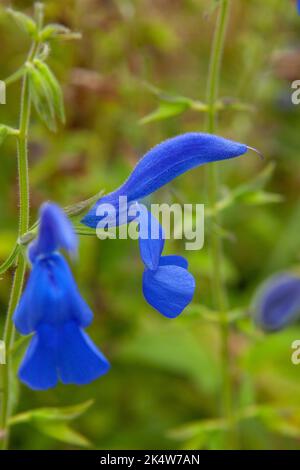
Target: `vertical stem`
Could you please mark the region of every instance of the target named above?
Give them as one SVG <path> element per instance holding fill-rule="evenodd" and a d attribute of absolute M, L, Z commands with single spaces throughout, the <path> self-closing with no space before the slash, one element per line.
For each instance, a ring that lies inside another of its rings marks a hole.
<path fill-rule="evenodd" d="M 221 319 L 220 325 L 222 368 L 222 412 L 227 418 L 231 434 L 233 435 L 234 422 L 233 413 L 233 405 L 232 388 L 230 368 L 229 336 L 230 334 L 227 313 L 228 308 L 226 290 L 223 280 L 222 269 L 222 262 L 223 254 L 222 241 L 218 233 L 214 227 L 220 223 L 219 216 L 215 215 L 212 220 L 213 226 L 211 236 L 211 251 L 213 268 L 212 279 L 212 286 L 215 302 L 215 306 L 220 313 Z M 220 0 L 220 4 L 216 26 L 211 54 L 210 65 L 207 89 L 207 103 L 209 108 L 207 118 L 206 128 L 208 133 L 215 133 L 217 116 L 216 103 L 218 96 L 219 85 L 221 66 L 225 38 L 229 15 L 229 0 Z M 207 168 L 207 178 L 209 203 L 211 208 L 215 206 L 218 197 L 219 175 L 217 163 L 211 163 Z"/>
<path fill-rule="evenodd" d="M 2 398 L 0 420 L 0 447 L 5 450 L 8 446 L 9 440 L 9 421 L 11 410 L 11 402 L 10 398 L 11 390 L 12 362 L 10 357 L 14 339 L 14 329 L 12 317 L 20 298 L 22 292 L 26 267 L 26 261 L 22 253 L 16 260 L 17 265 L 10 294 L 10 299 L 5 324 L 3 340 L 6 346 L 6 364 L 3 368 L 2 379 Z M 20 115 L 18 141 L 18 171 L 19 193 L 19 225 L 18 232 L 19 238 L 28 231 L 29 227 L 30 206 L 29 205 L 29 186 L 28 163 L 28 133 L 31 105 L 30 91 L 27 72 L 23 77 L 22 84 L 21 104 Z M 37 39 L 32 46 L 27 59 L 28 63 L 35 58 L 39 48 L 39 40 Z M 41 4 L 36 4 L 36 17 L 38 25 L 41 27 L 42 23 L 42 8 Z"/>

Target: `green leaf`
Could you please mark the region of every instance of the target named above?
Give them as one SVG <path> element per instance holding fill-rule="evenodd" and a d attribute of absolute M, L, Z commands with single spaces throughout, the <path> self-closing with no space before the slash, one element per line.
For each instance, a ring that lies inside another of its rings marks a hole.
<path fill-rule="evenodd" d="M 45 63 L 37 59 L 34 62 L 34 64 L 39 71 L 45 82 L 52 96 L 52 100 L 56 117 L 63 123 L 65 123 L 65 113 L 63 95 L 61 87 L 58 81 L 53 73 L 46 63 Z"/>
<path fill-rule="evenodd" d="M 284 197 L 282 195 L 275 193 L 271 193 L 264 191 L 252 191 L 254 192 L 249 192 L 245 194 L 238 198 L 238 202 L 249 205 L 263 205 L 273 203 L 279 203 L 284 201 Z"/>
<path fill-rule="evenodd" d="M 76 405 L 66 407 L 58 408 L 40 408 L 26 411 L 10 418 L 10 426 L 26 422 L 45 421 L 67 421 L 72 420 L 80 416 L 84 413 L 90 408 L 93 403 L 93 399 Z"/>
<path fill-rule="evenodd" d="M 226 209 L 236 203 L 251 205 L 260 205 L 272 203 L 278 203 L 283 201 L 283 197 L 278 194 L 268 192 L 263 190 L 271 178 L 275 168 L 275 163 L 271 163 L 265 168 L 253 179 L 246 183 L 239 186 L 230 192 L 221 200 L 217 203 L 216 207 L 212 211 L 218 212 Z M 211 215 L 209 211 L 207 215 Z"/>
<path fill-rule="evenodd" d="M 30 17 L 20 12 L 14 10 L 10 8 L 9 7 L 6 11 L 16 22 L 21 28 L 25 31 L 33 38 L 37 38 L 37 36 L 38 30 L 37 25 L 34 20 Z"/>
<path fill-rule="evenodd" d="M 17 244 L 16 244 L 10 255 L 7 259 L 1 266 L 0 264 L 0 275 L 6 272 L 13 264 L 20 250 L 20 246 Z"/>
<path fill-rule="evenodd" d="M 190 320 L 195 320 L 195 318 L 201 319 L 211 323 L 215 323 L 219 324 L 223 322 L 222 317 L 218 311 L 215 311 L 209 308 L 204 305 L 198 304 L 192 304 L 186 308 L 184 319 L 187 320 L 192 319 Z M 247 313 L 241 308 L 237 309 L 227 312 L 227 323 L 230 324 L 235 323 L 242 319 L 246 317 Z"/>
<path fill-rule="evenodd" d="M 213 449 L 224 448 L 224 441 L 226 434 L 229 430 L 229 426 L 225 419 L 208 419 L 205 420 L 188 423 L 178 428 L 171 430 L 168 434 L 171 439 L 181 441 L 185 444 L 180 448 L 187 449 L 208 449 L 215 448 Z"/>
<path fill-rule="evenodd" d="M 49 86 L 49 82 L 45 79 L 44 75 L 35 67 L 31 64 L 28 65 L 29 83 L 30 89 L 33 103 L 37 113 L 42 121 L 44 122 L 51 131 L 56 131 L 56 124 L 54 106 L 54 101 L 52 88 Z"/>
<path fill-rule="evenodd" d="M 77 32 L 73 32 L 67 27 L 63 25 L 52 23 L 54 24 L 49 24 L 41 31 L 40 36 L 41 41 L 47 41 L 53 39 L 79 39 L 81 38 L 81 34 Z"/>
<path fill-rule="evenodd" d="M 179 115 L 186 111 L 186 110 L 191 109 L 202 112 L 207 112 L 207 105 L 199 101 L 191 99 L 187 97 L 179 95 L 175 95 L 165 92 L 154 86 L 148 83 L 144 83 L 144 85 L 147 89 L 149 91 L 156 96 L 160 103 L 157 109 L 151 113 L 140 120 L 140 124 L 147 124 L 156 121 Z"/>
<path fill-rule="evenodd" d="M 86 447 L 91 447 L 91 443 L 86 437 L 74 430 L 64 423 L 56 423 L 45 422 L 41 423 L 35 423 L 35 426 L 39 431 L 48 436 L 59 441 L 72 445 L 83 447 L 88 448 Z"/>
<path fill-rule="evenodd" d="M 168 433 L 171 438 L 178 440 L 184 440 L 193 438 L 197 436 L 218 430 L 225 430 L 229 427 L 225 420 L 221 419 L 207 419 L 209 420 L 204 420 L 191 422 L 179 427 L 172 430 Z"/>
<path fill-rule="evenodd" d="M 102 189 L 101 191 L 93 196 L 87 199 L 74 204 L 66 207 L 64 209 L 65 213 L 70 217 L 71 217 L 83 214 L 86 210 L 90 208 L 95 202 L 103 196 L 104 192 Z"/>
<path fill-rule="evenodd" d="M 142 125 L 161 120 L 176 116 L 181 114 L 191 107 L 185 103 L 175 102 L 162 102 L 156 110 L 151 113 L 140 120 L 140 124 Z"/>

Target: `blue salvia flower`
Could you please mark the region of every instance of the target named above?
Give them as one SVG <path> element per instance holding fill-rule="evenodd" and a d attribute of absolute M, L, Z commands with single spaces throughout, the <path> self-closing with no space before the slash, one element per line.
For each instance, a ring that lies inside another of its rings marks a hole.
<path fill-rule="evenodd" d="M 138 201 L 151 194 L 177 177 L 191 169 L 206 163 L 229 159 L 239 156 L 246 153 L 249 148 L 245 145 L 213 135 L 202 133 L 187 133 L 167 140 L 156 146 L 141 158 L 127 180 L 116 190 L 100 199 L 86 215 L 82 220 L 82 223 L 92 228 L 97 228 L 102 219 L 102 215 L 97 215 L 97 209 L 102 205 L 112 205 L 118 214 L 119 204 L 119 196 L 126 196 L 128 204 Z"/>
<path fill-rule="evenodd" d="M 252 309 L 254 313 L 256 322 L 261 329 L 268 332 L 276 331 L 282 329 L 289 324 L 300 317 L 300 277 L 289 273 L 284 273 L 275 275 L 265 282 L 260 289 L 254 301 Z"/>
<path fill-rule="evenodd" d="M 40 226 L 37 240 L 30 245 L 28 253 L 32 268 L 27 284 L 13 317 L 16 328 L 23 335 L 34 334 L 20 367 L 19 374 L 20 380 L 35 390 L 45 390 L 55 386 L 59 380 L 65 384 L 86 384 L 106 373 L 110 367 L 108 361 L 96 347 L 84 330 L 91 323 L 93 316 L 91 310 L 80 295 L 71 272 L 64 258 L 57 250 L 64 249 L 71 254 L 75 254 L 77 249 L 77 240 L 71 224 L 60 208 L 53 203 L 47 203 L 42 206 L 40 213 Z"/>
<path fill-rule="evenodd" d="M 125 210 L 129 210 L 136 203 L 189 170 L 203 164 L 233 158 L 244 154 L 248 151 L 248 146 L 213 135 L 202 133 L 187 133 L 167 140 L 156 146 L 141 158 L 126 181 L 116 190 L 100 199 L 84 217 L 82 223 L 92 228 L 101 228 L 116 224 L 122 224 L 124 207 L 119 205 L 121 197 L 126 197 Z M 195 283 L 193 276 L 187 270 L 188 266 L 187 261 L 179 256 L 162 256 L 164 242 L 162 229 L 157 221 L 149 214 L 149 222 L 152 227 L 157 228 L 158 237 L 152 237 L 146 224 L 140 224 L 139 240 L 141 256 L 146 268 L 143 277 L 143 293 L 146 300 L 161 313 L 170 318 L 177 317 L 191 301 L 194 295 Z M 106 215 L 110 212 L 109 207 L 113 207 L 115 212 L 111 220 Z M 129 222 L 131 217 L 126 217 L 125 221 Z"/>
<path fill-rule="evenodd" d="M 183 257 L 174 255 L 168 256 L 162 256 L 164 244 L 164 234 L 162 228 L 159 223 L 145 207 L 138 205 L 139 213 L 138 221 L 140 229 L 139 232 L 139 242 L 141 257 L 145 266 L 145 270 L 143 276 L 143 294 L 148 303 L 165 316 L 169 318 L 176 318 L 193 299 L 195 288 L 195 281 L 192 275 L 187 271 L 188 263 Z"/>

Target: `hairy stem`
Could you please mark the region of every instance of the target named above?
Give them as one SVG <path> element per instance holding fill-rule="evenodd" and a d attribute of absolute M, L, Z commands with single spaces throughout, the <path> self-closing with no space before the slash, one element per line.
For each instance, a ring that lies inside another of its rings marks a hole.
<path fill-rule="evenodd" d="M 2 367 L 2 397 L 0 421 L 0 440 L 2 449 L 7 449 L 9 441 L 9 420 L 11 412 L 12 370 L 12 362 L 10 352 L 12 350 L 14 341 L 14 329 L 12 317 L 20 298 L 22 292 L 26 267 L 26 261 L 22 253 L 17 257 L 13 282 L 11 290 L 8 310 L 6 318 L 3 339 L 6 346 L 6 365 Z M 18 171 L 19 193 L 19 225 L 18 232 L 19 238 L 29 230 L 29 186 L 28 163 L 28 131 L 29 125 L 31 104 L 29 84 L 27 74 L 23 75 L 22 87 L 20 117 L 18 139 Z M 39 42 L 35 41 L 32 46 L 27 59 L 28 62 L 33 61 L 39 49 Z M 36 14 L 41 15 L 40 7 Z M 41 25 L 40 16 L 38 16 Z"/>
<path fill-rule="evenodd" d="M 220 223 L 220 216 L 216 213 L 212 216 L 211 249 L 212 261 L 213 266 L 212 279 L 212 286 L 215 305 L 221 316 L 220 328 L 221 344 L 222 370 L 222 412 L 227 419 L 230 430 L 230 442 L 233 443 L 234 425 L 232 387 L 230 367 L 229 336 L 228 307 L 226 289 L 223 280 L 222 266 L 223 256 L 222 240 L 216 228 Z M 221 66 L 226 32 L 229 14 L 229 0 L 221 0 L 218 15 L 211 54 L 207 91 L 207 99 L 208 109 L 206 129 L 210 133 L 215 133 L 216 129 L 217 109 L 216 104 L 218 96 Z M 215 207 L 218 199 L 218 189 L 220 181 L 219 169 L 217 163 L 211 163 L 207 168 L 207 178 L 209 205 L 212 210 Z"/>

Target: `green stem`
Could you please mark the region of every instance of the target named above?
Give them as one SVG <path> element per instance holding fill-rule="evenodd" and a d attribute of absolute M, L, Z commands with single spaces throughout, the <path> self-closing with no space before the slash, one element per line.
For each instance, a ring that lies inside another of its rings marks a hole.
<path fill-rule="evenodd" d="M 14 278 L 10 295 L 9 305 L 5 323 L 4 334 L 3 340 L 6 346 L 6 364 L 3 368 L 2 379 L 2 400 L 0 420 L 0 427 L 1 449 L 7 449 L 9 441 L 9 428 L 8 423 L 11 412 L 11 402 L 10 397 L 11 389 L 12 363 L 10 353 L 13 347 L 14 339 L 14 329 L 12 317 L 20 298 L 22 292 L 26 267 L 26 260 L 22 253 L 17 256 L 17 266 L 14 274 Z M 26 73 L 23 77 L 20 116 L 18 140 L 18 168 L 19 190 L 19 225 L 18 232 L 19 238 L 29 230 L 29 186 L 28 163 L 28 133 L 31 105 L 30 91 L 28 79 L 28 75 Z M 39 49 L 39 42 L 35 41 L 32 46 L 27 59 L 29 62 L 33 61 Z"/>
<path fill-rule="evenodd" d="M 221 319 L 220 326 L 221 346 L 222 368 L 222 412 L 228 421 L 231 436 L 230 440 L 233 444 L 234 426 L 233 403 L 231 373 L 230 368 L 230 360 L 229 341 L 230 331 L 228 317 L 228 305 L 225 284 L 224 286 L 222 269 L 223 255 L 222 241 L 215 227 L 220 224 L 220 217 L 216 212 L 212 217 L 211 249 L 213 269 L 212 278 L 212 286 L 216 309 L 220 312 Z M 220 0 L 220 4 L 212 48 L 207 91 L 207 101 L 208 107 L 207 122 L 206 127 L 208 133 L 216 133 L 217 105 L 221 65 L 225 38 L 229 15 L 229 0 Z M 219 177 L 218 163 L 211 163 L 207 168 L 208 197 L 211 210 L 215 209 L 218 199 Z"/>

